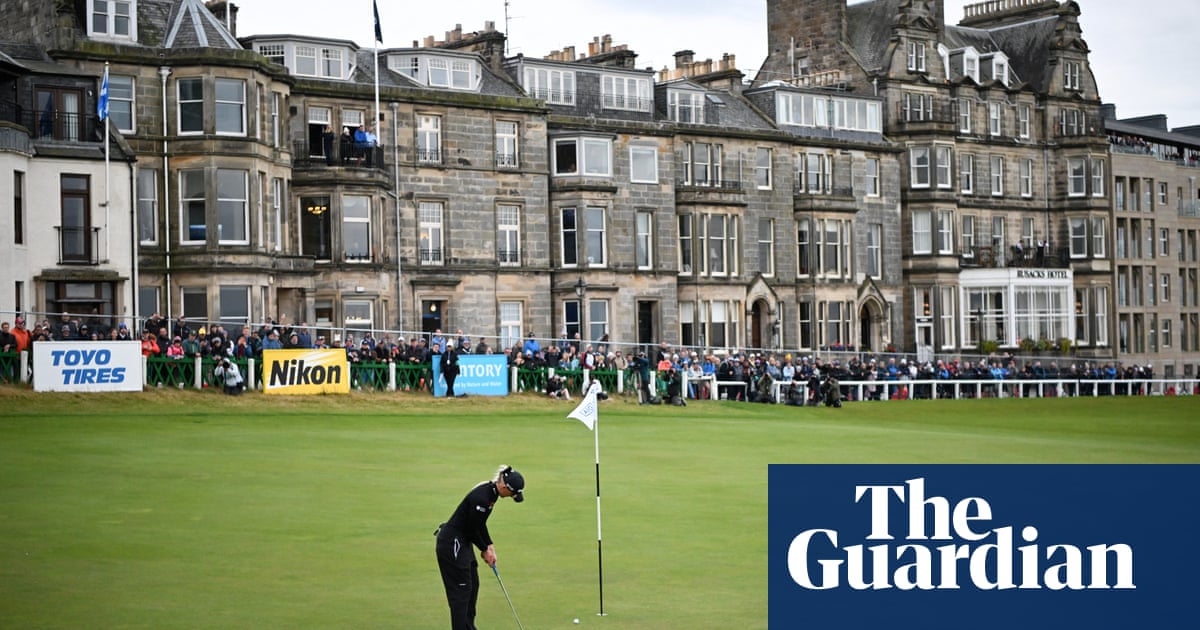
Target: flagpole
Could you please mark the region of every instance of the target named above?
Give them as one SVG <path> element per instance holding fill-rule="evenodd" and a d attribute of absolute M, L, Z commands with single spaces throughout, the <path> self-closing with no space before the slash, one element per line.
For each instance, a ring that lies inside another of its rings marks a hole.
<path fill-rule="evenodd" d="M 105 61 L 105 67 L 103 85 L 104 95 L 103 112 L 100 120 L 104 126 L 105 182 L 105 198 L 104 202 L 105 212 L 105 256 L 107 260 L 111 260 L 111 232 L 109 228 L 110 212 L 110 195 L 109 191 L 110 171 L 110 131 L 108 121 L 108 104 L 107 99 L 109 62 Z"/>
<path fill-rule="evenodd" d="M 377 5 L 377 1 L 373 0 L 374 36 L 373 48 L 374 70 L 374 119 L 370 127 L 377 139 L 380 137 L 381 129 L 379 124 L 380 120 L 379 68 L 378 59 L 378 44 L 382 43 L 382 38 L 381 27 Z"/>
<path fill-rule="evenodd" d="M 602 551 L 601 506 L 600 481 L 600 469 L 599 438 L 598 436 L 599 430 L 598 412 L 594 431 L 595 453 L 596 504 L 597 518 L 597 541 L 598 563 L 599 603 L 599 616 L 604 616 L 603 599 L 603 574 Z M 596 396 L 594 392 L 589 392 L 589 396 Z"/>
<path fill-rule="evenodd" d="M 592 381 L 582 401 L 567 417 L 580 420 L 594 435 L 597 532 L 597 550 L 599 594 L 599 609 L 598 616 L 604 616 L 603 599 L 602 525 L 601 512 L 600 469 L 598 396 L 602 389 L 601 385 L 596 381 Z"/>

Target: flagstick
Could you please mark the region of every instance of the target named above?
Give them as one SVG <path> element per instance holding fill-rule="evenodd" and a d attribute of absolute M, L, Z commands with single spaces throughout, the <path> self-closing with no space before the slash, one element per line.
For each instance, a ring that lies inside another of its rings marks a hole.
<path fill-rule="evenodd" d="M 599 438 L 598 439 L 599 427 L 598 412 L 597 415 L 594 432 L 595 447 L 595 466 L 596 488 L 597 512 L 597 540 L 598 562 L 599 596 L 599 616 L 604 616 L 603 601 L 603 580 L 602 547 L 600 479 Z"/>

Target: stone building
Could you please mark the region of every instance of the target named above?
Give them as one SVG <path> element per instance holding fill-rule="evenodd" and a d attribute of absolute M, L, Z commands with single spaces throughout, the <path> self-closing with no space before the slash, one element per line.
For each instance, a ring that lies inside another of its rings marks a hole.
<path fill-rule="evenodd" d="M 134 152 L 114 129 L 130 116 L 112 99 L 109 117 L 101 121 L 97 107 L 103 69 L 92 75 L 69 61 L 52 60 L 40 48 L 15 44 L 0 47 L 0 110 L 0 198 L 5 200 L 0 217 L 0 292 L 0 319 L 11 323 L 16 315 L 26 315 L 29 330 L 43 320 L 58 321 L 58 313 L 69 312 L 94 332 L 103 333 L 134 312 L 136 229 L 131 213 Z"/>
<path fill-rule="evenodd" d="M 1168 128 L 1165 115 L 1117 120 L 1115 107 L 1106 106 L 1104 123 L 1112 151 L 1113 177 L 1113 242 L 1115 301 L 1115 340 L 1120 359 L 1127 363 L 1153 366 L 1157 376 L 1195 377 L 1200 361 L 1200 289 L 1198 284 L 1200 244 L 1200 127 Z"/>
<path fill-rule="evenodd" d="M 1112 269 L 1106 240 L 1109 233 L 1107 147 L 1099 117 L 1100 103 L 1079 24 L 1079 6 L 1074 2 L 1003 0 L 971 5 L 959 26 L 945 25 L 942 0 L 877 0 L 847 6 L 846 0 L 775 0 L 768 3 L 768 58 L 755 79 L 755 87 L 780 82 L 837 93 L 878 97 L 883 101 L 883 133 L 901 146 L 901 248 L 904 295 L 894 306 L 903 325 L 899 346 L 923 355 L 1078 344 L 1078 353 L 1098 357 L 1114 356 L 1106 331 L 1111 324 Z M 1084 314 L 1075 315 L 1076 294 L 1083 295 Z"/>
<path fill-rule="evenodd" d="M 76 111 L 91 111 L 106 61 L 110 67 L 115 155 L 127 170 L 106 211 L 136 217 L 137 263 L 100 274 L 131 295 L 103 307 L 129 317 L 157 312 L 207 321 L 309 323 L 337 335 L 369 330 L 410 334 L 459 329 L 506 346 L 529 334 L 648 345 L 661 341 L 716 350 L 741 347 L 965 354 L 1067 347 L 1080 358 L 1146 360 L 1182 372 L 1197 343 L 1194 202 L 1191 166 L 1122 152 L 1107 133 L 1075 1 L 995 0 L 968 7 L 962 24 L 947 25 L 942 0 L 773 0 L 767 3 L 769 56 L 750 83 L 729 54 L 715 61 L 679 51 L 673 69 L 638 69 L 635 52 L 606 36 L 538 58 L 504 55 L 505 36 L 489 24 L 473 34 L 456 29 L 408 47 L 376 49 L 307 34 L 237 34 L 236 5 L 196 0 L 34 3 L 0 0 L 10 18 L 0 28 L 9 56 L 0 65 L 19 94 L 61 81 L 76 84 Z M 71 153 L 95 173 L 98 137 L 61 138 L 39 149 L 36 130 L 12 120 L 10 159 Z M 63 273 L 13 266 L 20 310 L 58 310 Z M 1142 141 L 1194 152 L 1189 135 L 1126 121 L 1107 123 Z M 59 213 L 58 206 L 29 198 L 27 214 Z M 1131 213 L 1148 194 L 1157 214 Z M 360 125 L 377 138 L 366 147 L 354 137 Z"/>

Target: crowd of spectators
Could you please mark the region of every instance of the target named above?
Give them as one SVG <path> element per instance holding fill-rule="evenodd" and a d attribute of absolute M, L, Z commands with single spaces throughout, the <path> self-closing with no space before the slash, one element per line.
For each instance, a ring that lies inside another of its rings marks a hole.
<path fill-rule="evenodd" d="M 1133 135 L 1108 133 L 1108 140 L 1111 145 L 1118 147 L 1125 152 L 1153 155 L 1161 159 L 1178 162 L 1190 166 L 1200 166 L 1200 152 L 1189 150 L 1181 151 L 1179 147 L 1174 147 L 1157 143 L 1151 142 L 1142 137 Z"/>
<path fill-rule="evenodd" d="M 884 396 L 914 398 L 980 397 L 999 394 L 1000 388 L 987 382 L 1007 382 L 1008 390 L 1027 395 L 1037 381 L 1069 381 L 1048 390 L 1048 395 L 1145 394 L 1145 382 L 1154 378 L 1153 367 L 1112 362 L 1042 360 L 1001 354 L 975 360 L 947 359 L 919 362 L 902 355 L 850 354 L 831 359 L 780 352 L 723 351 L 701 353 L 697 348 L 674 348 L 664 341 L 655 347 L 619 349 L 605 336 L 593 343 L 562 333 L 557 339 L 541 341 L 530 331 L 525 339 L 500 349 L 510 367 L 533 369 L 623 371 L 633 374 L 639 400 L 644 403 L 668 402 L 682 406 L 689 399 L 726 399 L 739 401 L 814 404 L 829 399 L 829 380 L 837 381 L 838 400 L 879 399 Z M 219 323 L 199 325 L 182 316 L 172 321 L 156 313 L 142 322 L 142 355 L 178 360 L 201 358 L 242 360 L 261 357 L 263 350 L 343 348 L 350 364 L 430 364 L 452 346 L 458 355 L 491 354 L 497 352 L 483 337 L 476 343 L 460 329 L 448 336 L 439 329 L 430 334 L 397 335 L 349 331 L 328 336 L 303 322 L 294 326 L 275 323 L 269 319 L 263 324 L 228 330 Z M 125 322 L 112 326 L 100 317 L 83 318 L 63 312 L 59 317 L 30 324 L 18 316 L 16 327 L 0 329 L 0 343 L 17 350 L 39 341 L 132 340 L 133 336 Z M 555 380 L 552 395 L 567 398 L 571 393 L 568 381 Z M 1087 381 L 1114 381 L 1113 386 L 1096 385 Z M 900 387 L 882 387 L 891 381 Z M 863 388 L 846 383 L 867 383 Z M 910 392 L 905 383 L 914 381 Z"/>

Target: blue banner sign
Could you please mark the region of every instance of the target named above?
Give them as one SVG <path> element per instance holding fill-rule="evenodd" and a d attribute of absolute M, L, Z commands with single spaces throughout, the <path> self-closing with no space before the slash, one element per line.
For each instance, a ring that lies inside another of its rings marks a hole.
<path fill-rule="evenodd" d="M 462 394 L 492 396 L 506 396 L 508 392 L 508 374 L 507 357 L 503 355 L 460 355 L 458 359 L 459 373 L 455 381 L 454 388 L 456 394 Z M 447 388 L 441 371 L 440 360 L 433 360 L 434 397 L 445 397 Z"/>
<path fill-rule="evenodd" d="M 1177 628 L 1194 627 L 1195 611 L 1191 601 L 1200 586 L 1200 549 L 1194 541 L 1200 516 L 1200 465 L 769 465 L 769 628 L 907 629 Z"/>

